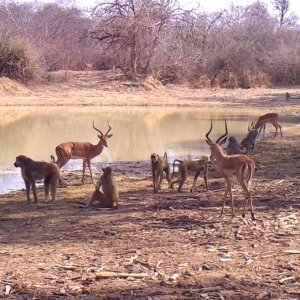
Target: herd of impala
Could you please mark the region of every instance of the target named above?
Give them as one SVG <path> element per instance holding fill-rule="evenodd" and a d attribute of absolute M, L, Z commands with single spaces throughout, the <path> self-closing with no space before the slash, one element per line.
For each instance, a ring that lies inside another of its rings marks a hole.
<path fill-rule="evenodd" d="M 230 137 L 226 155 L 221 146 L 226 142 L 228 134 L 227 125 L 225 120 L 225 133 L 214 142 L 209 137 L 213 127 L 212 120 L 209 131 L 207 132 L 205 141 L 209 146 L 211 151 L 210 160 L 215 164 L 216 168 L 220 174 L 225 180 L 226 186 L 223 202 L 222 214 L 223 213 L 226 199 L 229 192 L 231 202 L 232 216 L 234 216 L 234 204 L 232 194 L 232 186 L 235 179 L 241 186 L 245 194 L 245 200 L 243 216 L 244 217 L 247 204 L 250 203 L 250 207 L 252 219 L 255 219 L 253 209 L 251 195 L 249 189 L 251 179 L 255 169 L 255 163 L 252 158 L 248 155 L 248 151 L 254 148 L 256 139 L 262 130 L 265 137 L 265 128 L 267 123 L 272 123 L 276 130 L 274 137 L 275 138 L 279 129 L 282 138 L 281 127 L 278 122 L 278 114 L 274 113 L 269 113 L 259 117 L 255 124 L 254 121 L 248 129 L 249 132 L 246 138 L 242 141 L 241 145 L 237 143 L 236 138 Z M 91 168 L 91 160 L 102 152 L 104 147 L 108 147 L 107 140 L 112 137 L 111 131 L 111 127 L 107 120 L 108 130 L 104 135 L 95 125 L 93 121 L 93 127 L 99 134 L 98 136 L 99 140 L 98 144 L 94 145 L 88 142 L 69 142 L 58 145 L 55 150 L 57 157 L 57 161 L 51 156 L 52 163 L 56 164 L 60 170 L 70 159 L 83 159 L 82 183 L 84 183 L 84 176 L 87 163 L 89 169 L 92 182 L 94 183 Z M 161 159 L 159 155 L 153 154 L 151 157 L 151 164 L 157 163 L 157 167 L 152 168 L 153 174 L 155 170 L 160 173 L 161 177 L 156 180 L 160 181 L 156 189 L 155 182 L 156 178 L 153 177 L 154 193 L 159 190 L 162 179 L 162 172 L 168 170 L 167 175 L 168 182 L 171 187 L 171 182 L 169 168 L 166 153 L 164 159 Z M 190 165 L 192 171 L 194 163 L 187 164 L 186 161 L 180 161 L 187 172 Z M 41 179 L 32 171 L 32 187 L 34 190 L 35 179 Z M 199 160 L 201 169 L 205 169 L 206 164 L 205 160 Z M 26 181 L 22 170 L 22 174 L 27 188 Z M 195 176 L 195 181 L 200 173 L 199 172 Z M 47 178 L 45 178 L 45 186 Z M 16 166 L 21 166 L 19 165 L 15 163 Z"/>

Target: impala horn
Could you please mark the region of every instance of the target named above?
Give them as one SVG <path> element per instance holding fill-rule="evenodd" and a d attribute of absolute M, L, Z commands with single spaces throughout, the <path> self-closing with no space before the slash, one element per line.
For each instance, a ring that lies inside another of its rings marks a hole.
<path fill-rule="evenodd" d="M 111 130 L 111 125 L 110 127 L 109 123 L 107 119 L 107 124 L 109 128 L 105 135 L 106 137 L 107 135 Z"/>
<path fill-rule="evenodd" d="M 211 134 L 213 124 L 212 123 L 212 119 L 211 121 L 211 126 L 209 131 L 207 132 L 206 137 L 209 142 L 212 142 L 210 138 L 209 137 L 210 132 Z"/>
<path fill-rule="evenodd" d="M 221 136 L 217 139 L 216 144 L 217 144 L 223 140 L 223 138 L 225 138 L 226 137 L 228 133 L 227 124 L 226 119 L 225 122 L 225 131 L 226 131 L 224 135 Z"/>
<path fill-rule="evenodd" d="M 94 124 L 94 119 L 93 121 L 93 128 L 101 134 L 102 137 L 103 135 L 103 134 L 100 130 L 96 128 Z"/>

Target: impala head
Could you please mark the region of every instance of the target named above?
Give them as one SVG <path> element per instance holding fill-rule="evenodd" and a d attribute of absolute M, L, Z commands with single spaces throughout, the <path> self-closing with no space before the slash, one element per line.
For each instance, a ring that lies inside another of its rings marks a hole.
<path fill-rule="evenodd" d="M 211 133 L 213 125 L 211 120 L 211 126 L 209 131 L 207 132 L 205 142 L 210 146 L 211 154 L 210 158 L 211 160 L 215 160 L 216 158 L 216 154 L 222 152 L 223 154 L 223 151 L 221 147 L 226 141 L 227 139 L 227 135 L 228 133 L 226 119 L 225 121 L 225 134 L 224 134 L 217 139 L 215 143 L 209 138 L 209 134 Z"/>
<path fill-rule="evenodd" d="M 94 120 L 93 123 L 93 128 L 101 134 L 99 135 L 98 136 L 98 137 L 103 145 L 103 146 L 108 147 L 107 143 L 107 139 L 113 136 L 113 134 L 107 134 L 110 132 L 111 128 L 111 127 L 108 122 L 107 120 L 107 124 L 109 128 L 108 131 L 104 134 L 100 131 L 102 130 L 97 129 L 94 124 Z"/>

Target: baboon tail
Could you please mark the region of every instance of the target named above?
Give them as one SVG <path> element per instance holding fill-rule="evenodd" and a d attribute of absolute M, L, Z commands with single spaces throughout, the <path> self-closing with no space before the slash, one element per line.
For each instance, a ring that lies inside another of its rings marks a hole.
<path fill-rule="evenodd" d="M 179 163 L 183 163 L 183 161 L 178 159 L 175 159 L 173 162 L 173 171 L 171 179 L 174 177 L 175 173 L 175 166 L 177 162 Z"/>
<path fill-rule="evenodd" d="M 53 155 L 50 155 L 51 162 L 56 163 L 55 159 Z"/>
<path fill-rule="evenodd" d="M 167 159 L 167 153 L 165 151 L 163 156 L 166 161 Z"/>

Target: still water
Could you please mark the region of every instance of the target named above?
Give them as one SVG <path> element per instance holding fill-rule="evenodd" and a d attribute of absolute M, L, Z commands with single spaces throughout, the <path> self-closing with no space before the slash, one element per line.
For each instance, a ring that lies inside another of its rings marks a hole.
<path fill-rule="evenodd" d="M 15 169 L 13 165 L 16 155 L 25 154 L 35 160 L 50 160 L 50 155 L 55 153 L 54 148 L 62 142 L 75 141 L 88 141 L 94 144 L 98 143 L 97 132 L 91 127 L 94 119 L 95 126 L 105 133 L 108 128 L 106 123 L 108 119 L 112 129 L 113 137 L 108 140 L 108 148 L 105 148 L 101 155 L 93 159 L 93 163 L 101 161 L 105 163 L 120 161 L 131 161 L 148 160 L 151 153 L 156 152 L 160 154 L 167 150 L 169 158 L 180 157 L 189 155 L 193 158 L 208 154 L 208 147 L 204 140 L 205 135 L 210 126 L 210 119 L 214 121 L 214 126 L 211 136 L 213 140 L 224 133 L 224 119 L 227 119 L 229 134 L 236 136 L 239 140 L 247 134 L 247 127 L 250 121 L 254 121 L 263 112 L 253 110 L 249 111 L 234 109 L 227 110 L 221 109 L 177 108 L 151 107 L 16 107 L 2 107 L 0 111 L 0 194 L 23 187 L 19 169 Z M 82 160 L 72 160 L 64 168 L 69 169 L 82 169 Z"/>

